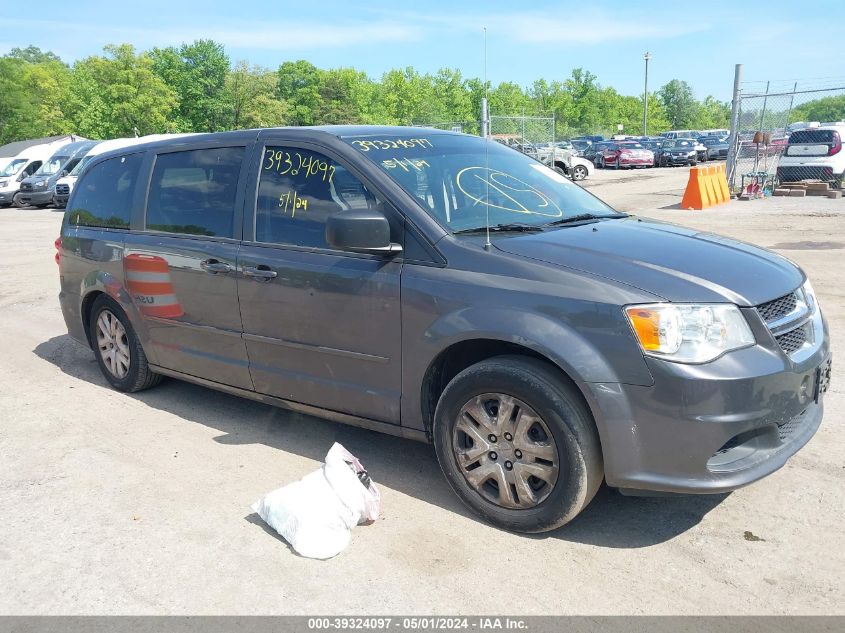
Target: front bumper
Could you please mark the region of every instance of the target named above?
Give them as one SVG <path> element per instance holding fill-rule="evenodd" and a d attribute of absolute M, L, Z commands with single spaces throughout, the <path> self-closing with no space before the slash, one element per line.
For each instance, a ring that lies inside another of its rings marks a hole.
<path fill-rule="evenodd" d="M 676 156 L 666 155 L 663 160 L 668 164 L 684 164 L 684 165 L 697 160 L 696 156 Z"/>
<path fill-rule="evenodd" d="M 0 192 L 0 204 L 6 205 L 14 203 L 14 198 L 18 191 L 19 190 L 8 190 Z"/>
<path fill-rule="evenodd" d="M 607 484 L 630 492 L 649 491 L 676 493 L 721 493 L 747 485 L 776 471 L 812 437 L 820 425 L 823 414 L 823 394 L 816 401 L 814 392 L 818 369 L 830 358 L 828 334 L 813 354 L 799 363 L 793 362 L 774 345 L 760 344 L 730 353 L 711 363 L 700 365 L 682 365 L 648 357 L 646 361 L 654 378 L 654 385 L 649 387 L 615 383 L 590 383 L 588 392 L 599 426 L 603 449 Z"/>
<path fill-rule="evenodd" d="M 46 189 L 46 190 L 19 192 L 16 198 L 16 203 L 22 206 L 35 205 L 43 205 L 52 204 L 54 193 L 51 189 Z"/>

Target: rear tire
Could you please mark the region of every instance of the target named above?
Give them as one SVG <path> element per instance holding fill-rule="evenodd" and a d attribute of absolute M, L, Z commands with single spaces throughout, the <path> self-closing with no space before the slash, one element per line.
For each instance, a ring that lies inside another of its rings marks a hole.
<path fill-rule="evenodd" d="M 557 369 L 546 362 L 522 356 L 501 356 L 482 361 L 461 372 L 447 385 L 436 406 L 433 436 L 438 461 L 451 487 L 467 506 L 492 524 L 507 530 L 532 533 L 552 530 L 572 520 L 593 498 L 603 479 L 603 464 L 599 437 L 591 415 L 581 395 L 573 385 L 561 377 Z"/>
<path fill-rule="evenodd" d="M 117 302 L 103 293 L 93 303 L 89 324 L 89 336 L 100 369 L 107 381 L 117 390 L 131 393 L 150 388 L 160 383 L 163 377 L 150 369 L 146 356 L 126 314 Z"/>

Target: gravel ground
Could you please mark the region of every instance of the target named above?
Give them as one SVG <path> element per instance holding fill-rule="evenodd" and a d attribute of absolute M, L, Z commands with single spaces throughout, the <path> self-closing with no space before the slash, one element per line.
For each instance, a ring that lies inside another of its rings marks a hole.
<path fill-rule="evenodd" d="M 52 243 L 59 231 L 61 213 L 55 210 L 0 210 L 0 234 L 6 237 L 0 256 L 0 376 L 0 579 L 0 614 L 369 614 L 373 613 L 660 614 L 845 614 L 845 539 L 843 386 L 836 375 L 826 400 L 827 416 L 817 436 L 777 474 L 730 495 L 668 498 L 627 498 L 605 488 L 577 520 L 556 532 L 534 537 L 509 534 L 485 525 L 466 512 L 445 483 L 430 447 L 291 413 L 172 380 L 148 392 L 128 396 L 107 388 L 90 352 L 68 339 L 57 301 L 58 282 Z M 727 204 L 714 210 L 691 212 L 676 209 L 688 174 L 683 168 L 628 172 L 599 171 L 585 186 L 620 209 L 754 242 L 779 251 L 803 266 L 812 278 L 833 333 L 834 352 L 845 348 L 845 297 L 840 282 L 845 244 L 845 200 L 783 198 Z M 361 458 L 383 490 L 383 513 L 376 523 L 355 529 L 350 547 L 334 560 L 320 562 L 298 557 L 257 519 L 248 506 L 261 494 L 314 470 L 334 440 L 342 443 Z"/>

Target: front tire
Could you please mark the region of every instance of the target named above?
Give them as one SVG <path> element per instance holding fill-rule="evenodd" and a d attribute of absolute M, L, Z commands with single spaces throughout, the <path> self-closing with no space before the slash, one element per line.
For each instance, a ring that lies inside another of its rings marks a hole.
<path fill-rule="evenodd" d="M 573 169 L 573 180 L 578 181 L 584 180 L 587 176 L 588 172 L 587 168 L 582 165 L 576 165 Z"/>
<path fill-rule="evenodd" d="M 110 297 L 102 294 L 93 303 L 89 324 L 89 335 L 99 367 L 105 378 L 115 389 L 125 392 L 136 392 L 155 386 L 162 380 L 162 376 L 153 372 L 150 368 L 145 354 L 127 316 L 118 303 Z"/>
<path fill-rule="evenodd" d="M 593 498 L 603 479 L 603 461 L 598 434 L 590 412 L 576 388 L 561 377 L 557 369 L 545 362 L 522 356 L 502 356 L 483 361 L 464 370 L 447 385 L 436 407 L 433 434 L 438 460 L 450 485 L 467 506 L 492 524 L 507 530 L 532 533 L 552 530 L 572 520 Z"/>

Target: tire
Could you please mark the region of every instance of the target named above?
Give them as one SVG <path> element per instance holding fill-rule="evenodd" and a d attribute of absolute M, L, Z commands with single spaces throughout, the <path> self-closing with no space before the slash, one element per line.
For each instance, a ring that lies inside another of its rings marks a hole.
<path fill-rule="evenodd" d="M 603 463 L 599 437 L 592 417 L 578 390 L 560 377 L 557 369 L 545 362 L 523 356 L 500 356 L 480 362 L 459 373 L 446 387 L 436 407 L 433 431 L 433 438 L 438 461 L 450 485 L 465 505 L 495 526 L 511 531 L 533 533 L 551 530 L 570 522 L 592 499 L 603 480 Z M 507 482 L 502 493 L 496 481 Z"/>
<path fill-rule="evenodd" d="M 162 381 L 162 376 L 151 371 L 145 354 L 127 316 L 117 302 L 107 295 L 100 295 L 93 303 L 89 325 L 89 337 L 100 369 L 107 381 L 117 390 L 130 393 L 150 388 Z M 103 326 L 110 325 L 113 318 L 119 324 L 111 328 L 103 327 L 103 331 L 110 331 L 111 337 L 100 336 L 100 318 L 105 319 Z M 127 359 L 125 363 L 119 360 L 124 354 Z M 109 364 L 105 358 L 109 356 L 113 357 Z M 105 348 L 111 342 L 111 347 Z"/>
<path fill-rule="evenodd" d="M 584 180 L 588 175 L 588 171 L 586 167 L 582 165 L 577 165 L 572 168 L 573 176 L 573 180 L 578 181 Z"/>

